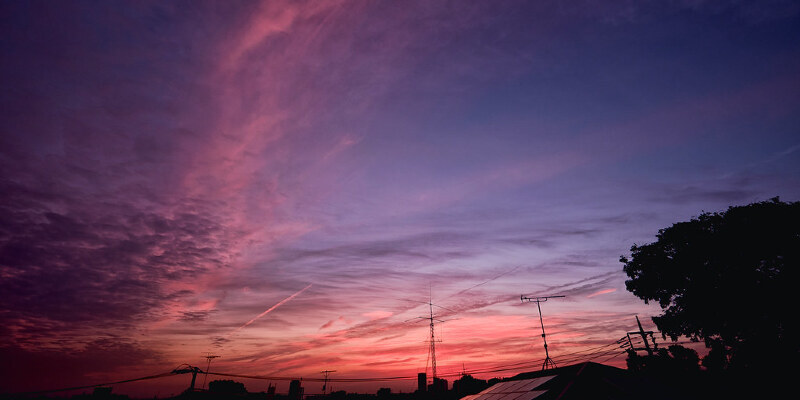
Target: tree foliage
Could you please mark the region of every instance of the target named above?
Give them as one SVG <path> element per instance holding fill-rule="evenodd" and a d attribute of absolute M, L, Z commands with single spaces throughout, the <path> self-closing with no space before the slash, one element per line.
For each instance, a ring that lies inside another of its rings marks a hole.
<path fill-rule="evenodd" d="M 210 392 L 228 394 L 246 394 L 247 392 L 244 384 L 242 383 L 231 380 L 214 380 L 209 383 L 208 387 Z"/>
<path fill-rule="evenodd" d="M 665 349 L 660 348 L 651 355 L 640 356 L 634 350 L 628 350 L 628 356 L 626 360 L 627 368 L 634 371 L 643 371 L 655 374 L 670 375 L 680 376 L 695 373 L 699 371 L 699 357 L 696 351 L 679 345 L 672 345 Z"/>
<path fill-rule="evenodd" d="M 680 222 L 659 231 L 656 242 L 644 245 L 632 245 L 630 257 L 620 257 L 627 275 L 626 289 L 646 302 L 657 301 L 664 313 L 652 319 L 659 330 L 674 340 L 681 336 L 704 341 L 712 350 L 714 359 L 704 360 L 704 365 L 749 367 L 759 363 L 763 357 L 773 357 L 778 350 L 789 357 L 797 356 L 798 349 L 795 310 L 783 311 L 790 305 L 794 305 L 800 255 L 800 202 L 787 203 L 775 198 L 769 201 L 729 208 L 726 212 L 705 213 L 687 222 Z"/>

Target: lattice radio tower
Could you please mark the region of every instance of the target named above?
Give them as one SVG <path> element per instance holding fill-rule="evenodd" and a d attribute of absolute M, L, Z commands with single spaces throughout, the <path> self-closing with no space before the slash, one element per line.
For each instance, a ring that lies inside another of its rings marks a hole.
<path fill-rule="evenodd" d="M 429 306 L 429 316 L 422 316 L 410 319 L 412 320 L 423 319 L 429 321 L 430 333 L 428 355 L 431 361 L 432 382 L 435 383 L 437 376 L 437 367 L 435 349 L 435 342 L 441 342 L 441 340 L 435 340 L 435 321 L 442 323 L 446 320 L 437 319 L 433 312 L 433 308 L 434 306 L 448 310 L 454 311 L 441 306 L 434 305 L 430 299 L 427 303 Z"/>
<path fill-rule="evenodd" d="M 437 372 L 435 347 L 436 339 L 435 341 L 434 316 L 432 310 L 432 302 L 429 302 L 429 309 L 430 313 L 428 318 L 430 322 L 430 343 L 429 352 L 431 359 L 432 378 L 434 382 L 437 377 Z M 441 320 L 435 319 L 439 322 L 444 322 Z"/>
<path fill-rule="evenodd" d="M 540 303 L 546 301 L 551 298 L 562 298 L 566 296 L 561 295 L 551 296 L 527 297 L 521 294 L 521 302 L 536 302 L 540 318 L 540 322 L 542 330 L 541 338 L 543 338 L 544 346 L 546 357 L 544 361 L 542 366 L 542 370 L 546 370 L 548 367 L 553 368 L 557 368 L 556 363 L 550 358 L 548 350 L 548 346 L 546 340 L 546 336 L 544 328 Z"/>

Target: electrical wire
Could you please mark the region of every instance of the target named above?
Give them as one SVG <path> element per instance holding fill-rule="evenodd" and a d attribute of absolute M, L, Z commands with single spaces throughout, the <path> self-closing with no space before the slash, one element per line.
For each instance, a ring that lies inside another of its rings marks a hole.
<path fill-rule="evenodd" d="M 620 339 L 607 344 L 565 354 L 575 356 L 569 358 L 567 364 L 571 365 L 580 361 L 588 361 L 596 358 L 622 354 L 618 348 L 606 349 L 613 346 L 619 346 Z M 538 359 L 471 370 L 466 371 L 467 374 L 482 374 L 527 369 L 540 366 L 544 359 Z M 329 378 L 328 382 L 339 382 L 341 383 L 394 381 L 401 380 L 416 380 L 417 376 L 395 376 L 391 377 L 344 378 Z M 237 374 L 216 372 L 209 372 L 209 375 L 215 375 L 229 377 L 235 377 L 248 379 L 271 380 L 290 380 L 299 379 L 299 377 L 285 377 L 277 376 Z M 465 372 L 452 372 L 448 373 L 438 374 L 439 377 L 450 377 L 461 376 Z M 324 378 L 303 378 L 304 381 L 318 382 L 322 382 Z"/>
<path fill-rule="evenodd" d="M 153 379 L 162 378 L 168 376 L 173 375 L 173 371 L 165 373 L 137 378 L 123 380 L 112 382 L 81 386 L 72 387 L 57 389 L 39 391 L 23 392 L 15 393 L 11 395 L 25 395 L 36 394 L 51 393 L 67 391 L 84 389 L 119 384 L 132 382 Z"/>
<path fill-rule="evenodd" d="M 603 358 L 600 362 L 606 362 L 624 354 L 628 351 L 619 349 L 626 347 L 623 343 L 627 338 L 623 338 L 607 344 L 573 352 L 561 354 L 558 358 L 566 366 Z M 440 377 L 450 377 L 461 376 L 465 374 L 483 374 L 528 369 L 540 366 L 545 359 L 537 359 L 463 371 L 439 374 Z M 127 383 L 160 378 L 175 375 L 174 371 L 137 378 L 95 384 L 48 390 L 13 393 L 7 395 L 28 395 L 61 392 Z M 345 378 L 327 378 L 328 382 L 348 383 L 394 381 L 403 380 L 416 380 L 417 376 L 394 376 L 389 377 Z M 289 377 L 239 374 L 218 372 L 208 372 L 209 375 L 264 380 L 291 380 L 298 379 L 298 377 Z M 303 378 L 303 380 L 313 382 L 324 382 L 325 378 Z M 691 341 L 675 341 L 668 344 L 685 344 L 696 343 Z"/>

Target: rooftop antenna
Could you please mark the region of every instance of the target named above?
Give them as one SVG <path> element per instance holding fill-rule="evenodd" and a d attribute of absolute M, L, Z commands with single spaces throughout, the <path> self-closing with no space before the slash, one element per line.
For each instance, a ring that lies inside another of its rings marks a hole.
<path fill-rule="evenodd" d="M 205 354 L 206 354 L 205 358 L 207 359 L 207 366 L 204 377 L 203 383 L 200 389 L 204 389 L 205 387 L 206 382 L 210 366 L 211 361 L 212 359 L 222 357 L 220 356 L 211 354 L 210 352 L 206 352 Z"/>
<path fill-rule="evenodd" d="M 204 372 L 197 367 L 194 367 L 187 364 L 182 364 L 175 369 L 170 373 L 175 374 L 180 374 L 191 373 L 192 375 L 191 383 L 189 388 L 187 391 L 193 393 L 196 380 L 197 373 L 202 373 Z"/>
<path fill-rule="evenodd" d="M 550 296 L 528 297 L 524 296 L 526 295 L 521 295 L 521 302 L 536 302 L 539 314 L 542 331 L 541 335 L 543 339 L 546 357 L 544 361 L 542 366 L 542 370 L 548 369 L 548 367 L 553 368 L 557 368 L 556 363 L 550 358 L 547 345 L 540 304 L 541 302 L 545 302 L 551 298 L 562 298 L 566 296 L 562 295 Z"/>
<path fill-rule="evenodd" d="M 322 374 L 324 374 L 324 382 L 322 390 L 323 390 L 323 395 L 324 395 L 328 392 L 326 392 L 328 380 L 328 377 L 329 373 L 334 372 L 336 372 L 336 370 L 324 370 L 326 371 L 321 371 Z"/>

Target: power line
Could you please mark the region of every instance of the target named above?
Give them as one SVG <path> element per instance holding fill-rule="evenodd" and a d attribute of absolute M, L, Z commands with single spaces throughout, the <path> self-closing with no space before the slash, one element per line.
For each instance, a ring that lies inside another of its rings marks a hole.
<path fill-rule="evenodd" d="M 60 392 L 67 391 L 84 389 L 126 383 L 160 378 L 173 375 L 173 371 L 165 373 L 136 378 L 117 381 L 113 382 L 101 383 L 89 385 L 72 387 L 57 389 L 39 391 L 23 392 L 15 393 L 11 395 L 20 395 L 39 394 Z"/>
<path fill-rule="evenodd" d="M 609 347 L 619 345 L 619 340 L 604 345 L 565 354 L 566 355 L 581 355 L 576 357 L 568 358 L 570 362 L 580 360 L 589 360 L 614 354 L 621 351 L 617 348 L 606 349 Z M 541 360 L 534 360 L 520 363 L 505 364 L 497 366 L 465 371 L 468 374 L 481 374 L 516 370 L 527 369 L 543 361 Z M 389 377 L 344 378 L 327 378 L 328 382 L 352 383 L 361 382 L 373 382 L 407 380 L 415 380 L 417 376 L 393 376 Z M 208 374 L 229 377 L 235 377 L 249 379 L 272 380 L 290 380 L 297 379 L 297 377 L 286 377 L 259 375 L 253 375 L 222 373 L 211 372 Z M 459 372 L 445 373 L 436 376 L 443 377 L 451 377 L 463 375 L 464 371 Z M 305 381 L 320 382 L 324 382 L 326 378 L 304 378 Z"/>
<path fill-rule="evenodd" d="M 169 372 L 137 378 L 80 386 L 49 390 L 13 393 L 12 395 L 25 395 L 51 393 L 91 388 L 161 378 L 185 372 L 204 372 L 195 367 L 188 366 L 188 369 L 176 369 Z M 304 378 L 305 381 L 320 382 L 328 382 L 351 383 L 408 380 L 415 380 L 416 376 L 395 376 L 389 377 L 345 378 Z M 467 374 L 481 374 L 526 369 L 534 365 L 519 365 L 519 363 L 513 363 L 488 368 L 441 374 L 440 377 L 452 377 Z M 238 374 L 218 372 L 207 372 L 208 375 L 263 380 L 294 380 L 298 377 L 288 377 L 257 375 Z M 591 356 L 587 360 L 610 355 L 615 357 L 625 353 L 613 349 L 609 351 L 593 351 L 583 356 Z M 616 342 L 594 348 L 601 349 L 616 344 Z M 526 364 L 537 364 L 539 360 L 526 362 Z M 336 372 L 332 370 L 325 372 Z M 589 349 L 581 352 L 593 350 Z"/>
<path fill-rule="evenodd" d="M 599 363 L 603 363 L 627 353 L 626 351 L 621 351 L 623 352 L 618 352 L 613 354 L 609 357 L 599 361 L 601 362 Z"/>
<path fill-rule="evenodd" d="M 182 364 L 175 369 L 170 373 L 175 374 L 179 374 L 190 373 L 192 374 L 191 383 L 188 391 L 194 391 L 197 373 L 203 373 L 203 371 L 196 367 L 186 364 Z M 180 368 L 184 366 L 186 368 Z"/>
<path fill-rule="evenodd" d="M 134 382 L 162 378 L 183 373 L 204 373 L 200 369 L 187 364 L 183 364 L 169 372 L 141 377 L 110 382 L 48 390 L 12 393 L 8 394 L 13 396 L 52 393 L 76 390 Z M 608 361 L 626 353 L 618 348 L 611 348 L 615 345 L 619 347 L 624 338 L 604 345 L 591 348 L 563 354 L 562 362 L 568 365 L 589 361 L 604 357 L 601 362 Z M 440 374 L 439 377 L 450 377 L 461 376 L 465 374 L 483 374 L 528 369 L 543 361 L 543 359 L 534 360 L 500 365 L 457 372 Z M 369 377 L 365 378 L 330 378 L 326 376 L 322 378 L 304 378 L 305 381 L 322 382 L 358 383 L 363 382 L 379 382 L 405 380 L 416 380 L 416 376 Z M 262 380 L 290 380 L 299 379 L 296 377 L 288 377 L 238 374 L 206 371 L 210 375 Z M 675 341 L 670 344 L 685 344 L 696 343 L 691 341 Z M 335 372 L 331 370 L 322 372 Z"/>
<path fill-rule="evenodd" d="M 473 371 L 467 371 L 468 373 L 475 374 L 483 374 L 497 372 L 503 372 L 529 369 L 534 367 L 544 360 L 534 360 L 524 365 L 506 366 L 494 368 L 490 368 Z M 587 354 L 564 361 L 565 364 L 570 365 L 577 363 L 574 361 L 586 361 L 608 354 L 608 351 L 599 351 Z M 454 376 L 457 374 L 447 374 L 450 376 Z M 617 351 L 615 348 L 610 351 Z"/>

